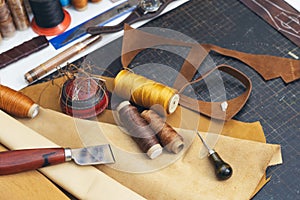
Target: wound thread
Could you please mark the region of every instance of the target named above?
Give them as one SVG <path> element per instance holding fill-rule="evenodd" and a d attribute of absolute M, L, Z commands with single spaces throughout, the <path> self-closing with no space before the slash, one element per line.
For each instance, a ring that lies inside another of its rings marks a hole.
<path fill-rule="evenodd" d="M 81 11 L 86 10 L 88 4 L 88 0 L 72 0 L 72 2 L 71 0 L 72 4 L 76 10 Z"/>
<path fill-rule="evenodd" d="M 167 151 L 172 152 L 177 154 L 178 153 L 184 148 L 184 144 L 182 136 L 177 133 L 170 125 L 163 120 L 164 119 L 154 111 L 152 110 L 144 110 L 141 114 L 141 115 L 149 124 L 156 134 L 161 144 L 161 145 L 165 147 Z"/>
<path fill-rule="evenodd" d="M 70 24 L 71 20 L 71 16 L 70 15 L 67 11 L 63 9 L 61 4 L 59 0 L 29 0 L 32 12 L 34 16 L 31 23 L 32 27 L 32 28 L 37 34 L 42 35 L 50 36 L 57 35 L 63 32 L 67 29 Z"/>
<path fill-rule="evenodd" d="M 56 26 L 62 22 L 64 18 L 64 15 L 62 7 L 59 1 L 60 0 L 29 0 L 33 14 L 34 15 L 36 24 L 40 27 L 45 28 L 51 28 Z"/>
<path fill-rule="evenodd" d="M 62 88 L 61 96 L 60 101 L 61 108 L 64 113 L 74 117 L 86 119 L 94 117 L 98 115 L 103 112 L 108 105 L 108 97 L 106 89 L 105 83 L 100 80 L 89 77 L 75 77 L 74 79 L 70 79 L 65 82 Z"/>
<path fill-rule="evenodd" d="M 0 29 L 1 35 L 5 38 L 12 37 L 15 33 L 16 29 L 10 12 L 5 1 L 6 0 L 0 0 Z"/>
<path fill-rule="evenodd" d="M 37 115 L 39 111 L 39 107 L 38 105 L 34 103 L 34 101 L 20 92 L 14 90 L 8 87 L 1 85 L 0 86 L 0 109 L 1 109 L 8 113 L 17 117 L 28 117 L 33 118 Z"/>
<path fill-rule="evenodd" d="M 114 80 L 115 85 L 114 92 L 119 96 L 125 99 L 133 102 L 138 105 L 142 106 L 146 108 L 150 108 L 162 114 L 172 114 L 176 109 L 178 105 L 179 101 L 179 95 L 177 94 L 177 90 L 139 75 L 133 73 L 126 70 L 121 70 L 115 78 Z"/>
<path fill-rule="evenodd" d="M 17 29 L 20 30 L 24 30 L 28 28 L 30 24 L 26 9 L 25 8 L 24 0 L 8 0 L 7 2 L 13 17 L 13 19 Z"/>
<path fill-rule="evenodd" d="M 133 139 L 137 144 L 141 150 L 145 153 L 152 159 L 153 159 L 159 156 L 162 152 L 162 148 L 157 139 L 154 132 L 149 126 L 149 125 L 145 119 L 141 117 L 136 107 L 131 105 L 128 101 L 123 101 L 117 108 L 117 109 L 119 116 L 119 122 L 120 120 L 122 126 L 126 129 L 127 132 Z"/>

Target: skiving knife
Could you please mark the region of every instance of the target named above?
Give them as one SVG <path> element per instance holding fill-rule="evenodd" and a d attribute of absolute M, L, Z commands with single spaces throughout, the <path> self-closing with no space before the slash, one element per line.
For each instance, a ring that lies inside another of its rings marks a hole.
<path fill-rule="evenodd" d="M 76 164 L 81 165 L 86 165 L 109 164 L 114 163 L 115 161 L 111 148 L 109 144 L 88 147 L 76 149 L 64 148 L 50 148 L 30 149 L 16 150 L 10 151 L 0 152 L 0 175 L 10 174 L 32 170 L 37 169 L 48 166 L 63 163 L 69 161 L 74 160 Z"/>

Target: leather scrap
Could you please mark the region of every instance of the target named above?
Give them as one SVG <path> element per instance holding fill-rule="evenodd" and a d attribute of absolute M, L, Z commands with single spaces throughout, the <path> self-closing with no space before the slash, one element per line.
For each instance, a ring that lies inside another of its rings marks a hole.
<path fill-rule="evenodd" d="M 209 44 L 202 44 L 203 48 L 204 48 L 208 51 L 212 50 L 222 55 L 230 57 L 237 59 L 246 64 L 260 74 L 265 80 L 269 80 L 277 78 L 281 78 L 285 83 L 290 83 L 299 79 L 300 77 L 300 60 L 286 58 L 268 55 L 251 54 L 237 51 L 223 48 L 215 45 Z"/>

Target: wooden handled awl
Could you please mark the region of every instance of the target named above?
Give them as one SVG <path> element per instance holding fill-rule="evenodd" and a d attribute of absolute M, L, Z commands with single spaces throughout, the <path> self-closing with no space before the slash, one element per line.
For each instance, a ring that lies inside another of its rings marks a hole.
<path fill-rule="evenodd" d="M 208 151 L 209 155 L 209 159 L 214 166 L 215 170 L 216 177 L 220 180 L 225 180 L 229 179 L 232 175 L 233 170 L 232 169 L 230 165 L 222 160 L 218 153 L 209 147 L 201 136 L 199 132 L 197 130 L 197 133 L 202 142 Z"/>
<path fill-rule="evenodd" d="M 16 150 L 10 151 L 0 152 L 0 175 L 10 174 L 32 170 L 69 161 L 73 159 L 77 164 L 82 165 L 90 165 L 105 164 L 114 163 L 115 161 L 111 148 L 109 144 L 102 145 L 77 149 L 63 148 L 50 148 L 32 149 Z"/>

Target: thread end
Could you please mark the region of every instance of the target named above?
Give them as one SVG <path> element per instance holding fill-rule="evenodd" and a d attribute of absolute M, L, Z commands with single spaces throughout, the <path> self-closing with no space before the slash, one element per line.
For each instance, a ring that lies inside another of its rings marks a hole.
<path fill-rule="evenodd" d="M 176 154 L 180 152 L 184 148 L 184 144 L 182 140 L 178 137 L 175 139 L 170 143 L 166 146 L 166 149 L 170 152 L 172 152 Z"/>
<path fill-rule="evenodd" d="M 180 97 L 178 94 L 174 94 L 170 100 L 169 101 L 168 109 L 168 113 L 171 114 L 176 110 L 179 103 Z"/>
<path fill-rule="evenodd" d="M 33 104 L 30 108 L 28 112 L 28 117 L 34 118 L 38 115 L 39 111 L 39 105 L 37 104 Z"/>
<path fill-rule="evenodd" d="M 157 144 L 153 146 L 147 151 L 147 155 L 152 159 L 153 159 L 157 158 L 160 154 L 161 155 L 163 149 L 162 148 L 160 144 Z"/>
<path fill-rule="evenodd" d="M 121 109 L 129 105 L 131 105 L 129 101 L 124 101 L 122 102 L 117 106 L 116 111 L 119 113 Z"/>

